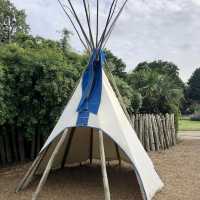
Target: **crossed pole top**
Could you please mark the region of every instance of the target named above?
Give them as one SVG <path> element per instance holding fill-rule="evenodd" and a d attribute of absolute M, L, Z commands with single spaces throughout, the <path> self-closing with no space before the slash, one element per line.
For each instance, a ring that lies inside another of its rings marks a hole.
<path fill-rule="evenodd" d="M 128 1 L 129 0 L 112 0 L 104 1 L 104 4 L 109 8 L 106 14 L 107 16 L 106 20 L 105 21 L 105 25 L 103 25 L 103 28 L 100 28 L 100 8 L 102 4 L 101 2 L 102 0 L 57 0 L 60 5 L 65 13 L 69 21 L 73 27 L 79 39 L 86 50 L 90 53 L 91 53 L 95 50 L 99 51 L 100 50 L 105 47 L 106 44 L 115 26 L 117 21 L 125 7 Z M 83 11 L 85 16 L 84 19 L 79 16 L 77 12 L 77 8 L 75 8 L 74 3 L 80 2 L 81 5 L 82 3 Z M 91 19 L 91 3 L 95 9 L 95 11 L 93 9 L 92 12 L 93 13 L 95 12 L 95 19 Z M 96 22 L 94 26 L 92 26 L 92 20 L 95 20 Z M 83 23 L 86 22 L 86 24 Z M 91 28 L 94 27 L 96 28 Z"/>

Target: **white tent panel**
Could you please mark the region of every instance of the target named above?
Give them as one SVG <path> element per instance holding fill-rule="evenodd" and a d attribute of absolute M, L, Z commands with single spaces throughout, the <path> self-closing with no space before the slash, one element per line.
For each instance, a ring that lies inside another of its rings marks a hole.
<path fill-rule="evenodd" d="M 156 172 L 154 168 L 153 164 L 148 155 L 144 149 L 132 127 L 127 118 L 113 90 L 104 72 L 103 71 L 102 91 L 101 102 L 97 116 L 91 113 L 89 117 L 88 127 L 100 129 L 116 142 L 129 158 L 134 167 L 144 198 L 149 200 L 153 197 L 155 193 L 163 187 L 163 184 Z M 76 111 L 82 94 L 81 80 L 74 94 L 65 109 L 61 117 L 57 123 L 54 129 L 41 151 L 42 151 L 66 128 L 75 127 L 78 115 Z M 74 155 L 70 154 L 69 162 L 78 161 L 77 158 L 82 162 L 87 156 L 84 150 L 79 149 L 78 151 L 71 151 L 76 152 Z M 89 138 L 85 135 L 76 139 L 79 140 L 79 143 L 88 143 Z M 84 134 L 84 131 L 79 134 Z"/>
<path fill-rule="evenodd" d="M 103 84 L 101 104 L 99 110 L 98 115 L 91 115 L 89 122 L 89 126 L 95 126 L 100 128 L 110 136 L 123 150 L 127 155 L 133 164 L 141 187 L 143 187 L 145 191 L 147 199 L 151 199 L 157 191 L 163 187 L 163 184 L 156 172 L 154 168 L 153 164 L 148 155 L 144 149 L 132 127 L 127 118 L 106 76 L 103 73 Z"/>

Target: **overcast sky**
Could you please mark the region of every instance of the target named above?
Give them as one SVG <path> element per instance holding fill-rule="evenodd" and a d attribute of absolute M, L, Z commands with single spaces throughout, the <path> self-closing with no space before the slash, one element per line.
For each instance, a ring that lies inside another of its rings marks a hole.
<path fill-rule="evenodd" d="M 139 62 L 156 60 L 160 59 L 173 62 L 179 66 L 182 79 L 186 82 L 196 67 L 200 67 L 200 0 L 130 0 L 116 27 L 107 45 L 108 48 L 112 50 L 113 53 L 124 60 L 129 70 L 133 69 Z M 61 30 L 65 28 L 72 30 L 60 6 L 58 5 L 57 0 L 12 0 L 16 7 L 20 9 L 25 9 L 27 16 L 27 21 L 30 26 L 32 34 L 52 39 L 59 39 Z M 99 0 L 102 4 L 100 13 L 101 17 L 101 24 L 102 26 L 105 19 L 106 10 L 105 3 L 109 4 L 110 0 Z M 78 51 L 81 51 L 81 45 L 74 33 L 71 39 L 71 46 Z M 73 0 L 80 17 L 82 18 L 82 0 Z M 94 0 L 90 0 L 92 3 Z"/>

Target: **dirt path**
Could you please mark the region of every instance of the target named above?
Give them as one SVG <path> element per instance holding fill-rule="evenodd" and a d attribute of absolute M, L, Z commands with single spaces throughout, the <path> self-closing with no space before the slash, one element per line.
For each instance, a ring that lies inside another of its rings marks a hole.
<path fill-rule="evenodd" d="M 169 150 L 164 153 L 153 153 L 151 156 L 157 169 L 157 170 L 165 184 L 164 190 L 156 195 L 155 200 L 200 200 L 200 140 L 184 140 L 175 147 Z"/>
<path fill-rule="evenodd" d="M 179 133 L 179 138 L 181 139 L 185 139 L 183 140 L 188 139 L 193 139 L 191 140 L 195 139 L 193 140 L 198 139 L 200 139 L 200 131 L 183 131 Z"/>
<path fill-rule="evenodd" d="M 173 148 L 165 152 L 155 153 L 150 153 L 157 170 L 165 184 L 165 188 L 161 192 L 157 194 L 154 200 L 199 200 L 200 194 L 200 140 L 185 140 Z M 52 173 L 40 197 L 41 200 L 98 200 L 103 200 L 103 192 L 101 172 L 99 165 L 91 167 L 83 166 L 78 168 L 59 171 Z M 127 166 L 123 168 L 123 170 L 116 167 L 109 167 L 108 171 L 111 188 L 112 200 L 141 200 L 140 194 L 137 182 L 131 169 Z M 14 190 L 19 180 L 27 169 L 29 165 L 28 164 L 23 166 L 18 166 L 5 169 L 0 169 L 0 200 L 30 200 L 32 192 L 35 190 L 37 179 L 28 189 L 15 195 Z"/>

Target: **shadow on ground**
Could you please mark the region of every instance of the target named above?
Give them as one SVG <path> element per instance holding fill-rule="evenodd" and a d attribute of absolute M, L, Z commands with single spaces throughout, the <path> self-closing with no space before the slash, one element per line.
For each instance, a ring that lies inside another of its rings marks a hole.
<path fill-rule="evenodd" d="M 101 169 L 99 165 L 94 165 L 92 166 L 83 166 L 72 168 L 67 168 L 53 172 L 49 177 L 47 182 L 41 194 L 39 199 L 44 200 L 67 200 L 100 200 L 104 199 L 104 194 L 102 180 Z M 131 168 L 126 166 L 120 168 L 116 166 L 109 166 L 107 170 L 108 170 L 109 182 L 110 180 L 111 199 L 118 200 L 142 200 L 137 180 Z M 36 178 L 31 185 L 25 190 L 17 194 L 13 193 L 16 185 L 20 178 L 26 170 L 28 166 L 27 166 L 22 169 L 18 169 L 1 172 L 0 189 L 0 200 L 19 200 L 31 199 L 31 196 L 35 189 L 39 180 L 39 177 Z"/>
<path fill-rule="evenodd" d="M 152 152 L 150 155 L 155 165 L 157 171 L 166 186 L 155 196 L 154 200 L 200 200 L 200 140 L 183 140 L 176 146 L 164 152 Z M 104 199 L 101 171 L 100 166 L 95 165 L 91 167 L 86 166 L 70 169 L 66 169 L 52 173 L 51 174 L 40 196 L 39 200 L 100 200 Z M 111 187 L 112 200 L 141 200 L 138 184 L 131 168 L 126 166 L 121 169 L 112 166 L 107 168 Z M 29 188 L 17 194 L 14 193 L 14 189 L 21 178 L 28 168 L 29 164 L 19 166 L 0 169 L 0 200 L 30 200 L 35 189 L 39 179 L 37 178 Z"/>

